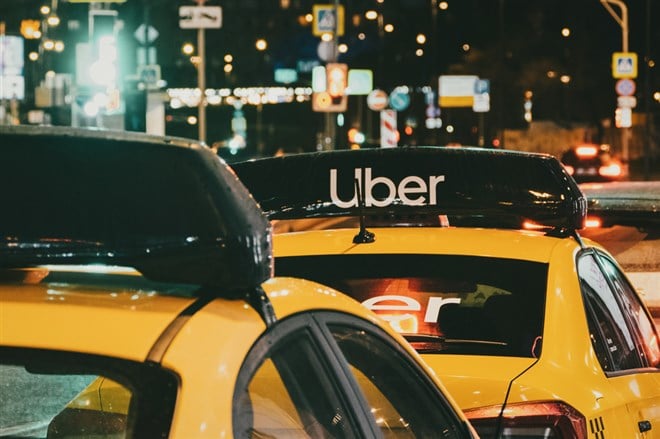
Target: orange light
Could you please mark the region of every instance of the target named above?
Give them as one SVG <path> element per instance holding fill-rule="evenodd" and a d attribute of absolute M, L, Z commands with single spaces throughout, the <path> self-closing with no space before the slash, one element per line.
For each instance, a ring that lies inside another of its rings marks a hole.
<path fill-rule="evenodd" d="M 313 107 L 322 110 L 328 109 L 332 103 L 332 99 L 330 95 L 326 92 L 317 92 L 319 93 L 314 93 L 312 99 L 313 103 Z"/>
<path fill-rule="evenodd" d="M 409 136 L 412 135 L 413 132 L 413 128 L 410 126 L 406 126 L 404 129 L 405 134 Z"/>
<path fill-rule="evenodd" d="M 598 153 L 599 149 L 596 145 L 581 145 L 576 148 L 576 155 L 581 158 L 591 158 L 595 157 Z"/>
<path fill-rule="evenodd" d="M 356 142 L 356 138 L 359 132 L 360 131 L 356 128 L 352 128 L 348 130 L 348 138 L 349 142 L 354 143 Z"/>
<path fill-rule="evenodd" d="M 327 87 L 327 91 L 331 97 L 335 98 L 343 96 L 345 93 L 347 85 L 347 65 L 338 63 L 329 63 L 326 67 Z"/>
<path fill-rule="evenodd" d="M 545 229 L 548 227 L 528 220 L 525 220 L 522 225 L 523 229 L 530 230 L 540 230 Z"/>
<path fill-rule="evenodd" d="M 569 175 L 573 175 L 575 171 L 573 166 L 568 165 L 564 165 L 565 170 L 566 170 Z"/>
<path fill-rule="evenodd" d="M 585 219 L 584 224 L 584 228 L 598 228 L 602 227 L 602 221 L 600 218 L 596 217 L 589 216 Z"/>
<path fill-rule="evenodd" d="M 27 39 L 34 39 L 38 38 L 41 34 L 40 29 L 40 22 L 37 20 L 26 20 L 21 20 L 20 32 L 23 37 Z"/>

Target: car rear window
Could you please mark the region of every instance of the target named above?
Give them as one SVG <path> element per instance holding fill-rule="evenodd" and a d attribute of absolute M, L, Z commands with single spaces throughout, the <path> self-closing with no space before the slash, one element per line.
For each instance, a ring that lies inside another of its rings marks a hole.
<path fill-rule="evenodd" d="M 282 257 L 276 259 L 275 266 L 277 276 L 297 276 L 321 282 L 348 294 L 385 319 L 421 353 L 435 353 L 534 357 L 540 353 L 540 341 L 544 311 L 547 264 L 509 259 L 448 255 L 380 255 L 325 255 Z"/>

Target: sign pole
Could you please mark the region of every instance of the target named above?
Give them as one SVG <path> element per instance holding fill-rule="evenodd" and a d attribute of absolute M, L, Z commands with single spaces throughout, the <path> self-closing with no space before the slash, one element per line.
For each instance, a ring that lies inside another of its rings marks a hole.
<path fill-rule="evenodd" d="M 4 21 L 0 21 L 0 67 L 4 68 L 5 60 L 4 58 L 5 52 L 4 40 L 5 36 L 6 25 Z M 0 90 L 2 96 L 0 96 L 1 100 L 0 107 L 0 125 L 5 125 L 7 118 L 7 110 L 6 101 L 4 95 L 4 90 Z M 4 70 L 0 71 L 0 76 L 5 74 Z M 4 78 L 0 78 L 1 81 Z"/>
<path fill-rule="evenodd" d="M 323 144 L 329 149 L 332 150 L 336 149 L 337 138 L 336 117 L 333 113 L 327 112 L 325 121 L 326 127 L 326 143 Z M 338 47 L 339 5 L 339 0 L 335 0 L 333 6 L 334 18 L 335 16 L 334 27 L 332 35 L 332 53 L 329 62 L 337 62 Z M 332 119 L 334 115 L 335 120 Z"/>
<path fill-rule="evenodd" d="M 621 0 L 600 0 L 602 4 L 619 25 L 622 31 L 622 49 L 623 53 L 628 53 L 629 48 L 628 43 L 629 28 L 628 25 L 628 10 L 626 4 Z M 625 164 L 628 165 L 629 155 L 629 129 L 626 127 L 622 127 L 621 130 L 622 154 L 622 158 Z M 621 13 L 620 17 L 609 4 L 614 4 L 620 8 Z"/>
<path fill-rule="evenodd" d="M 199 62 L 197 67 L 198 79 L 198 87 L 201 93 L 198 105 L 198 137 L 201 142 L 206 142 L 206 97 L 205 93 L 206 89 L 205 60 L 205 29 L 201 27 L 197 31 L 197 41 L 199 58 Z M 203 6 L 206 0 L 197 0 L 198 6 Z"/>

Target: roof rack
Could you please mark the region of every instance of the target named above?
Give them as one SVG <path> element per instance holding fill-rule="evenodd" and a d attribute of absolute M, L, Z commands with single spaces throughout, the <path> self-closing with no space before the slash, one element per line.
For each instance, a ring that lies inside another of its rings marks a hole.
<path fill-rule="evenodd" d="M 270 219 L 294 219 L 339 216 L 356 216 L 399 217 L 403 215 L 439 215 L 452 216 L 472 225 L 499 227 L 505 224 L 518 228 L 526 221 L 550 228 L 573 230 L 581 228 L 586 214 L 586 200 L 578 186 L 555 157 L 544 154 L 470 147 L 456 148 L 419 146 L 395 148 L 325 151 L 259 159 L 235 163 L 231 166 L 259 203 Z M 359 201 L 356 180 L 364 198 L 364 206 Z"/>
<path fill-rule="evenodd" d="M 157 281 L 195 284 L 223 294 L 257 287 L 272 275 L 271 228 L 256 202 L 227 165 L 202 144 L 193 140 L 132 133 L 58 127 L 0 127 L 0 203 L 3 207 L 0 217 L 0 268 L 26 267 L 49 264 L 80 264 L 99 263 L 134 267 L 147 277 Z"/>

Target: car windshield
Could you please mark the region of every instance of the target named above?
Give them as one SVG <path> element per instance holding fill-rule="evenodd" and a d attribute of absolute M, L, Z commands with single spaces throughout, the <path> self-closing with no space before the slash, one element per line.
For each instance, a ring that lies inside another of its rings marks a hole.
<path fill-rule="evenodd" d="M 545 289 L 547 278 L 547 264 L 510 259 L 449 255 L 329 255 L 277 257 L 275 265 L 277 275 L 302 277 L 321 282 L 348 294 L 385 319 L 421 353 L 484 355 L 535 357 L 539 354 L 545 299 Z"/>

